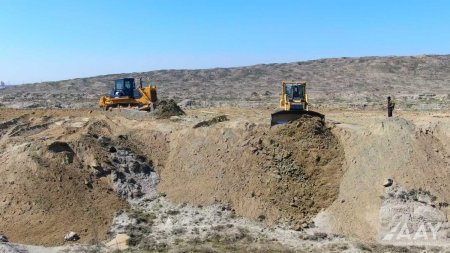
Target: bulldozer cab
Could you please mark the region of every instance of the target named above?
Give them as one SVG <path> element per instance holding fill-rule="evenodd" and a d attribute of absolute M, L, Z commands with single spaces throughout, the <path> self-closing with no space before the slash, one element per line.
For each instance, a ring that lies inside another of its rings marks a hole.
<path fill-rule="evenodd" d="M 284 110 L 295 111 L 300 111 L 307 110 L 306 86 L 306 82 L 283 82 L 282 85 L 282 95 L 283 97 L 281 103 L 280 101 L 281 106 L 287 108 Z"/>
<path fill-rule="evenodd" d="M 303 100 L 305 100 L 305 85 L 303 84 L 295 83 L 297 84 L 286 83 L 285 86 L 285 92 L 289 101 L 292 102 L 299 102 Z"/>
<path fill-rule="evenodd" d="M 115 80 L 115 85 L 111 95 L 111 97 L 118 98 L 122 97 L 135 98 L 135 88 L 136 90 L 135 82 L 134 78 L 124 78 L 126 79 L 121 79 Z"/>

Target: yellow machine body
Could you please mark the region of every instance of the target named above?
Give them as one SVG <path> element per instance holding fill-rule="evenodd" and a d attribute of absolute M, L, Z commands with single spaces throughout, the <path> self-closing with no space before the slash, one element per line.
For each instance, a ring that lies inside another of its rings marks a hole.
<path fill-rule="evenodd" d="M 157 95 L 157 90 L 156 86 L 152 86 L 150 85 L 144 88 L 141 87 L 142 85 L 136 87 L 134 80 L 135 79 L 130 78 L 122 79 L 116 80 L 116 85 L 112 92 L 111 96 L 104 96 L 100 98 L 99 103 L 99 107 L 103 108 L 104 110 L 108 110 L 114 108 L 130 108 L 139 110 L 150 111 L 154 109 L 158 100 Z M 118 81 L 125 81 L 129 81 L 129 86 L 126 87 L 122 85 L 120 86 L 118 85 Z"/>
<path fill-rule="evenodd" d="M 279 104 L 280 109 L 273 113 L 271 119 L 271 125 L 284 124 L 298 119 L 304 115 L 308 115 L 324 119 L 324 115 L 313 111 L 309 111 L 309 106 L 307 90 L 307 82 L 301 81 L 302 82 L 294 81 L 291 82 L 287 81 L 282 82 L 281 96 Z"/>

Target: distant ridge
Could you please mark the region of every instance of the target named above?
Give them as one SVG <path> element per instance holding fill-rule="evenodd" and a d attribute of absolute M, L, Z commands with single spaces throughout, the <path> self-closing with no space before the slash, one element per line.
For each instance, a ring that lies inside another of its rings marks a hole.
<path fill-rule="evenodd" d="M 91 107 L 96 105 L 99 96 L 108 93 L 114 79 L 125 77 L 142 77 L 158 86 L 160 97 L 168 97 L 177 100 L 190 99 L 204 106 L 229 105 L 243 105 L 241 106 L 272 104 L 277 104 L 280 80 L 305 80 L 309 82 L 311 102 L 317 107 L 360 108 L 380 108 L 387 95 L 395 96 L 400 109 L 448 109 L 450 89 L 450 55 L 417 55 L 419 56 L 355 57 L 348 57 L 312 60 L 288 63 L 265 64 L 243 67 L 182 70 L 160 70 L 138 73 L 121 73 L 53 82 L 48 82 L 4 88 L 0 93 L 0 101 L 4 106 L 29 107 Z"/>

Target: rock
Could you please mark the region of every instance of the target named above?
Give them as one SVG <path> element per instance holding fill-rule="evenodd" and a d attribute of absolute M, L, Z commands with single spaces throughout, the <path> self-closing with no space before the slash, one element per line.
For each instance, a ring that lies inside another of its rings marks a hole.
<path fill-rule="evenodd" d="M 135 188 L 131 190 L 131 195 L 128 197 L 134 198 L 138 198 L 144 195 L 144 193 L 142 193 L 142 192 L 139 188 Z"/>
<path fill-rule="evenodd" d="M 56 141 L 48 145 L 48 150 L 53 153 L 60 153 L 62 152 L 71 153 L 73 154 L 74 152 L 68 144 L 68 143 L 63 142 L 59 141 Z"/>
<path fill-rule="evenodd" d="M 0 242 L 4 242 L 2 243 L 8 242 L 8 238 L 4 235 L 0 234 Z"/>
<path fill-rule="evenodd" d="M 128 250 L 129 248 L 129 241 L 130 237 L 126 234 L 117 234 L 115 238 L 110 241 L 106 243 L 106 245 L 111 252 L 117 251 L 121 251 Z"/>
<path fill-rule="evenodd" d="M 111 179 L 114 183 L 115 182 L 119 179 L 119 177 L 117 173 L 118 172 L 112 171 L 111 174 Z"/>
<path fill-rule="evenodd" d="M 107 137 L 103 136 L 100 136 L 98 139 L 98 140 L 101 144 L 105 146 L 109 144 L 110 142 L 111 144 L 111 139 Z"/>
<path fill-rule="evenodd" d="M 293 230 L 298 231 L 302 231 L 303 229 L 301 225 L 302 224 L 296 224 L 290 228 Z M 301 235 L 300 234 L 300 239 L 303 239 L 301 237 L 303 236 Z"/>
<path fill-rule="evenodd" d="M 327 238 L 328 236 L 328 234 L 321 232 L 315 232 L 314 234 L 314 238 L 315 236 L 318 240 L 322 240 Z"/>
<path fill-rule="evenodd" d="M 136 161 L 133 161 L 129 163 L 128 166 L 132 172 L 136 173 L 140 173 L 141 171 L 141 165 L 140 163 Z"/>
<path fill-rule="evenodd" d="M 185 99 L 178 103 L 178 106 L 183 107 L 183 108 L 190 107 L 194 105 L 194 101 L 190 99 Z"/>
<path fill-rule="evenodd" d="M 419 196 L 418 194 L 418 199 L 417 201 L 422 203 L 424 204 L 431 205 L 432 203 L 431 197 L 428 195 L 420 194 Z"/>
<path fill-rule="evenodd" d="M 79 235 L 77 233 L 73 232 L 70 232 L 64 236 L 64 240 L 67 241 L 76 241 L 80 239 Z"/>
<path fill-rule="evenodd" d="M 120 156 L 125 157 L 129 155 L 130 153 L 128 150 L 124 149 L 120 149 L 117 151 L 117 155 Z"/>
<path fill-rule="evenodd" d="M 168 119 L 175 122 L 180 121 L 182 121 L 183 118 L 179 116 L 172 116 Z"/>
<path fill-rule="evenodd" d="M 392 186 L 393 182 L 393 180 L 389 178 L 388 178 L 384 184 L 383 185 L 384 187 L 388 187 Z"/>

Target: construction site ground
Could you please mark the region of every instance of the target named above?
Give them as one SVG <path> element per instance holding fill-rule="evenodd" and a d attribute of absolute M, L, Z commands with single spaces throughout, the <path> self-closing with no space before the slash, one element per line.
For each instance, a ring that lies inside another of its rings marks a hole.
<path fill-rule="evenodd" d="M 325 122 L 307 117 L 287 125 L 270 127 L 271 108 L 257 109 L 228 107 L 185 110 L 186 114 L 159 120 L 147 113 L 126 110 L 109 112 L 93 110 L 0 109 L 0 233 L 7 236 L 10 243 L 0 245 L 0 251 L 11 252 L 73 251 L 108 250 L 104 243 L 122 233 L 130 235 L 130 249 L 146 251 L 194 251 L 206 252 L 237 251 L 282 251 L 305 252 L 343 251 L 354 252 L 396 252 L 446 249 L 450 235 L 447 217 L 450 203 L 450 115 L 446 112 L 418 112 L 396 111 L 393 118 L 387 118 L 384 111 L 324 110 Z M 398 223 L 407 221 L 410 236 L 387 236 Z M 425 237 L 412 238 L 423 223 L 440 224 L 438 232 L 426 228 Z M 76 243 L 64 242 L 63 237 L 72 230 L 81 237 Z"/>

